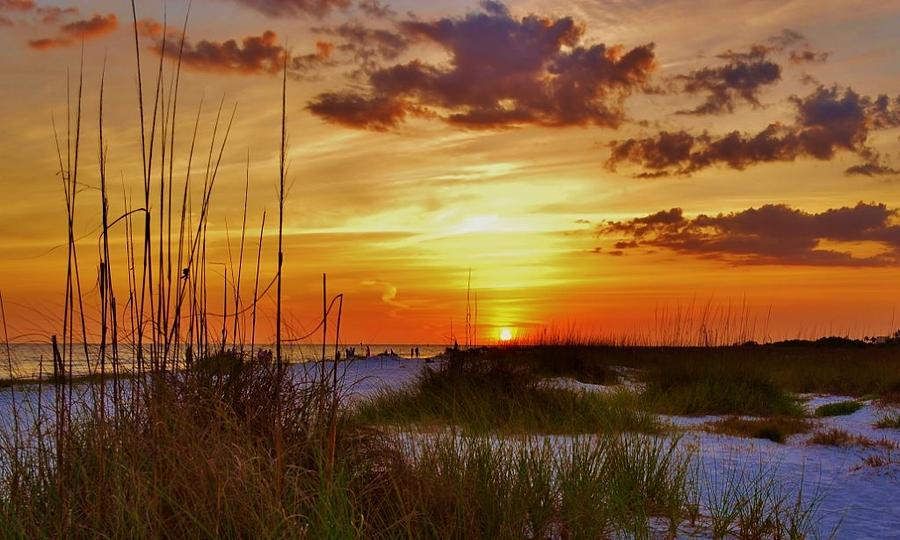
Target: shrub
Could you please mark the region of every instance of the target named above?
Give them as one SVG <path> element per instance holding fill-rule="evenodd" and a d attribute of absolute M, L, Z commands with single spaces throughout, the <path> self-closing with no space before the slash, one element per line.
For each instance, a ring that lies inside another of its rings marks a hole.
<path fill-rule="evenodd" d="M 384 391 L 358 405 L 355 421 L 361 424 L 430 424 L 462 426 L 478 432 L 596 433 L 614 431 L 656 432 L 659 428 L 652 416 L 637 407 L 635 396 L 624 391 L 609 394 L 545 386 L 528 366 L 503 360 L 475 357 L 457 357 L 435 368 L 423 371 L 412 386 L 404 389 Z"/>
<path fill-rule="evenodd" d="M 758 416 L 783 415 L 798 416 L 803 412 L 797 401 L 765 375 L 758 371 L 738 364 L 694 364 L 682 362 L 674 362 L 669 364 L 662 364 L 649 371 L 646 376 L 647 387 L 644 396 L 650 406 L 656 411 L 669 414 L 742 414 Z"/>
<path fill-rule="evenodd" d="M 748 419 L 737 417 L 730 417 L 708 425 L 710 430 L 714 432 L 729 435 L 762 439 L 766 439 L 778 443 L 784 443 L 788 436 L 808 432 L 813 425 L 808 421 L 803 419 L 788 417 L 765 418 L 759 419 Z"/>
<path fill-rule="evenodd" d="M 849 415 L 854 413 L 863 407 L 863 404 L 855 400 L 848 400 L 844 401 L 827 404 L 817 407 L 814 414 L 819 417 L 828 417 Z"/>

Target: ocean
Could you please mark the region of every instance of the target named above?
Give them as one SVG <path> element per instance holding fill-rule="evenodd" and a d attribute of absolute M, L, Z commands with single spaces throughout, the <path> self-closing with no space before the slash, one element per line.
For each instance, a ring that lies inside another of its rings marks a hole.
<path fill-rule="evenodd" d="M 0 379 L 18 378 L 31 379 L 53 375 L 53 353 L 51 344 L 13 343 L 9 345 L 10 354 L 8 359 L 5 348 L 0 349 Z M 407 359 L 415 358 L 415 348 L 419 349 L 418 358 L 431 358 L 445 351 L 447 345 L 423 344 L 381 344 L 348 343 L 338 346 L 342 358 L 346 357 L 346 348 L 354 348 L 356 357 L 365 357 L 367 346 L 371 356 L 382 354 L 392 354 Z M 282 355 L 289 363 L 300 363 L 320 360 L 322 355 L 322 344 L 282 344 Z M 89 370 L 86 358 L 90 356 L 90 367 L 97 365 L 99 357 L 99 346 L 95 344 L 88 345 L 86 356 L 84 344 L 75 344 L 72 354 L 72 372 L 76 375 L 86 375 L 95 369 Z M 124 371 L 130 371 L 135 357 L 131 344 L 119 346 L 120 367 Z M 326 345 L 326 359 L 334 359 L 334 344 Z M 253 347 L 255 351 L 275 349 L 273 344 L 259 344 Z M 244 351 L 249 353 L 250 345 L 244 345 Z M 65 362 L 68 368 L 68 352 Z M 107 358 L 109 355 L 109 346 L 107 346 Z M 149 350 L 145 344 L 145 351 Z"/>

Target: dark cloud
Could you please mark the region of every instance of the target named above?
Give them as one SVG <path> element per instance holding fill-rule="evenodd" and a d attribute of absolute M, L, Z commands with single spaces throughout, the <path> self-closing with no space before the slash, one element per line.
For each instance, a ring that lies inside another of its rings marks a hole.
<path fill-rule="evenodd" d="M 385 97 L 366 97 L 351 93 L 326 93 L 318 96 L 315 102 L 308 105 L 308 109 L 314 114 L 327 119 L 335 123 L 355 128 L 362 127 L 377 131 L 386 131 L 396 126 L 405 118 L 409 111 L 410 104 L 403 101 Z"/>
<path fill-rule="evenodd" d="M 624 120 L 623 102 L 626 96 L 645 85 L 654 67 L 653 44 L 643 45 L 627 51 L 620 46 L 582 45 L 584 29 L 569 17 L 554 19 L 531 15 L 519 19 L 512 16 L 503 3 L 482 2 L 481 10 L 459 18 L 445 18 L 428 22 L 410 20 L 400 24 L 400 31 L 410 39 L 441 46 L 450 56 L 448 63 L 436 66 L 419 60 L 375 69 L 366 74 L 366 90 L 322 94 L 307 105 L 310 111 L 328 121 L 361 129 L 388 129 L 396 126 L 411 114 L 425 114 L 459 126 L 476 129 L 495 129 L 527 124 L 550 126 L 594 125 L 614 128 Z"/>
<path fill-rule="evenodd" d="M 670 91 L 694 95 L 705 95 L 705 100 L 693 108 L 677 112 L 681 114 L 708 115 L 733 112 L 736 106 L 741 102 L 760 108 L 760 95 L 765 89 L 778 83 L 782 78 L 783 68 L 775 56 L 784 55 L 791 63 L 824 62 L 829 57 L 828 53 L 812 51 L 810 44 L 803 35 L 795 31 L 787 29 L 769 39 L 766 44 L 755 44 L 744 50 L 735 51 L 729 50 L 715 57 L 726 62 L 722 65 L 705 67 L 675 77 L 669 81 Z"/>
<path fill-rule="evenodd" d="M 325 35 L 336 42 L 336 48 L 344 53 L 349 54 L 358 65 L 362 67 L 365 72 L 371 72 L 378 68 L 378 62 L 395 60 L 410 47 L 411 41 L 409 37 L 401 33 L 385 29 L 367 27 L 357 22 L 350 22 L 332 27 L 315 28 L 314 32 Z"/>
<path fill-rule="evenodd" d="M 716 165 L 740 170 L 759 163 L 792 161 L 803 156 L 821 160 L 831 159 L 839 150 L 857 154 L 869 164 L 880 165 L 882 156 L 866 145 L 870 129 L 900 126 L 900 97 L 892 100 L 882 96 L 874 100 L 860 95 L 849 89 L 820 87 L 810 95 L 802 98 L 795 96 L 790 99 L 797 112 L 794 124 L 773 123 L 760 132 L 748 134 L 736 131 L 720 136 L 711 135 L 706 132 L 696 135 L 685 131 L 663 132 L 651 137 L 630 139 L 612 142 L 607 167 L 613 170 L 621 163 L 637 164 L 644 169 L 638 176 L 649 177 L 672 175 L 686 175 Z M 868 167 L 870 174 L 875 174 L 877 167 Z M 883 173 L 890 169 L 884 165 Z"/>
<path fill-rule="evenodd" d="M 891 99 L 888 95 L 881 94 L 873 102 L 869 110 L 873 127 L 880 129 L 886 129 L 900 127 L 900 94 Z"/>
<path fill-rule="evenodd" d="M 265 31 L 261 36 L 249 36 L 236 40 L 232 39 L 220 42 L 207 40 L 202 40 L 195 43 L 185 39 L 181 55 L 183 66 L 194 70 L 250 75 L 278 73 L 282 70 L 286 53 L 275 32 Z M 288 60 L 288 72 L 295 77 L 304 77 L 317 68 L 329 64 L 334 46 L 330 43 L 321 41 L 316 44 L 316 51 L 305 55 L 291 56 Z M 162 52 L 163 28 L 158 22 L 150 20 L 139 21 L 139 33 L 156 39 L 153 49 L 158 54 Z M 165 50 L 172 60 L 176 59 L 181 46 L 181 35 L 170 34 L 166 36 Z"/>
<path fill-rule="evenodd" d="M 771 45 L 773 50 L 779 52 L 787 52 L 788 58 L 793 64 L 814 63 L 819 63 L 827 61 L 831 53 L 812 50 L 810 42 L 800 33 L 790 29 L 786 29 L 780 34 L 769 39 Z"/>
<path fill-rule="evenodd" d="M 718 57 L 728 61 L 725 65 L 703 68 L 675 78 L 679 91 L 689 94 L 704 94 L 706 98 L 704 102 L 689 110 L 680 111 L 680 113 L 701 115 L 733 112 L 738 101 L 743 101 L 756 107 L 760 107 L 759 94 L 765 87 L 773 85 L 781 80 L 782 67 L 767 58 L 767 48 L 755 47 L 745 53 L 726 52 Z"/>
<path fill-rule="evenodd" d="M 800 33 L 791 29 L 784 29 L 780 34 L 770 37 L 768 41 L 773 49 L 778 51 L 782 51 L 792 46 L 808 43 L 807 39 Z"/>
<path fill-rule="evenodd" d="M 820 63 L 825 62 L 829 58 L 830 54 L 826 52 L 818 52 L 807 49 L 800 50 L 795 50 L 790 52 L 790 61 L 795 64 L 812 63 Z"/>
<path fill-rule="evenodd" d="M 897 223 L 899 211 L 881 204 L 859 202 L 856 206 L 831 209 L 818 213 L 810 213 L 780 204 L 713 216 L 701 215 L 691 219 L 684 216 L 680 207 L 627 221 L 612 221 L 597 227 L 600 236 L 626 238 L 614 244 L 617 250 L 633 249 L 639 246 L 668 249 L 676 252 L 723 260 L 735 264 L 764 264 L 842 266 L 884 266 L 900 264 L 900 227 Z M 883 251 L 874 255 L 857 255 L 852 252 L 822 246 L 823 242 L 834 243 L 870 242 L 880 246 Z"/>
<path fill-rule="evenodd" d="M 395 16 L 396 12 L 393 11 L 390 6 L 377 0 L 359 0 L 358 5 L 359 9 L 363 11 L 367 15 L 371 17 L 382 18 L 387 18 Z"/>
<path fill-rule="evenodd" d="M 900 170 L 896 169 L 884 164 L 876 162 L 871 162 L 849 167 L 845 172 L 850 175 L 873 176 L 900 174 Z"/>
<path fill-rule="evenodd" d="M 14 24 L 12 20 L 4 16 L 0 15 L 0 27 L 9 26 L 13 26 Z"/>
<path fill-rule="evenodd" d="M 39 50 L 47 50 L 55 48 L 72 46 L 86 40 L 93 39 L 109 34 L 118 28 L 118 20 L 115 14 L 111 13 L 107 15 L 96 14 L 89 19 L 78 20 L 62 25 L 57 36 L 32 40 L 27 43 L 32 48 Z"/>
<path fill-rule="evenodd" d="M 231 0 L 261 12 L 272 17 L 295 17 L 307 15 L 322 17 L 334 10 L 344 10 L 350 5 L 350 0 Z"/>

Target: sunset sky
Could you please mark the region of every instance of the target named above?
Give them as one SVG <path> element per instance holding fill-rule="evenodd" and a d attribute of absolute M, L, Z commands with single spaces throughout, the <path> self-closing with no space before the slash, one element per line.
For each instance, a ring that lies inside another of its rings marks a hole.
<path fill-rule="evenodd" d="M 348 341 L 444 343 L 464 325 L 467 280 L 478 297 L 479 339 L 493 342 L 504 328 L 523 334 L 548 325 L 609 335 L 648 332 L 661 313 L 709 304 L 736 311 L 747 305 L 772 337 L 884 334 L 900 325 L 900 205 L 900 3 L 829 0 L 720 1 L 594 0 L 549 1 L 194 0 L 188 20 L 176 137 L 176 165 L 186 167 L 191 132 L 202 99 L 195 175 L 202 177 L 218 103 L 237 111 L 210 206 L 210 263 L 228 262 L 227 237 L 237 250 L 248 156 L 250 175 L 247 254 L 254 260 L 262 210 L 268 211 L 261 283 L 274 276 L 281 100 L 280 62 L 286 46 L 290 56 L 287 87 L 288 175 L 284 278 L 289 327 L 295 335 L 313 327 L 321 308 L 321 274 L 327 271 L 330 292 L 346 294 L 342 332 Z M 83 48 L 85 81 L 77 232 L 85 298 L 96 296 L 99 213 L 97 118 L 101 69 L 106 61 L 105 125 L 114 216 L 124 212 L 123 192 L 142 198 L 133 24 L 130 3 L 120 0 L 0 0 L 0 205 L 0 283 L 13 335 L 32 340 L 53 332 L 61 317 L 66 263 L 65 207 L 51 120 L 65 133 L 67 72 L 74 93 Z M 188 2 L 140 0 L 138 10 L 145 92 L 152 95 L 161 44 L 177 49 Z M 270 338 L 273 295 L 266 296 L 263 338 Z M 243 284 L 252 288 L 252 273 L 245 270 Z M 176 64 L 164 62 L 167 78 Z"/>

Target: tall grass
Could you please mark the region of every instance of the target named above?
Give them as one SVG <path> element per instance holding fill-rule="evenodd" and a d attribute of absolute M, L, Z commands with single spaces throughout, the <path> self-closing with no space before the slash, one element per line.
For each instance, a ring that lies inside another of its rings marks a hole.
<path fill-rule="evenodd" d="M 12 536 L 36 537 L 141 536 L 252 536 L 254 530 L 275 532 L 295 521 L 297 508 L 315 508 L 304 497 L 343 474 L 335 465 L 335 447 L 340 444 L 345 466 L 355 450 L 356 433 L 336 429 L 341 420 L 335 380 L 293 380 L 284 369 L 281 352 L 282 241 L 286 164 L 286 63 L 283 81 L 277 275 L 277 354 L 273 361 L 247 356 L 237 326 L 241 308 L 240 285 L 242 270 L 229 283 L 226 269 L 222 314 L 210 310 L 209 288 L 222 286 L 209 281 L 208 234 L 214 193 L 237 109 L 227 112 L 222 99 L 214 117 L 201 186 L 192 176 L 203 105 L 201 100 L 187 149 L 176 147 L 182 58 L 189 12 L 185 14 L 177 55 L 170 49 L 166 23 L 154 80 L 145 80 L 136 2 L 132 1 L 137 91 L 136 115 L 140 132 L 140 207 L 135 207 L 123 180 L 124 211 L 117 217 L 111 208 L 107 169 L 109 146 L 104 128 L 105 64 L 99 81 L 97 166 L 99 174 L 100 230 L 96 247 L 97 287 L 82 291 L 84 247 L 75 232 L 84 211 L 82 138 L 85 104 L 83 60 L 73 97 L 67 78 L 65 132 L 61 135 L 54 126 L 65 205 L 67 249 L 61 340 L 52 335 L 53 380 L 38 379 L 38 407 L 19 425 L 14 371 L 7 353 L 16 429 L 0 441 L 0 478 L 5 488 L 0 496 L 0 529 Z M 251 341 L 255 336 L 257 304 L 260 300 L 259 283 L 265 222 L 263 218 L 254 290 Z M 248 175 L 238 268 L 242 269 L 249 181 Z M 77 372 L 74 348 L 83 347 L 86 373 Z M 87 312 L 88 300 L 96 294 L 99 315 Z M 51 383 L 52 400 L 44 401 L 44 383 Z M 222 330 L 216 338 L 213 321 L 220 318 Z M 228 336 L 229 310 L 233 313 L 232 336 Z M 317 522 L 308 518 L 303 526 L 312 531 Z M 181 206 L 177 207 L 176 187 L 182 189 Z M 100 330 L 89 333 L 89 320 Z M 320 472 L 316 459 L 328 465 Z M 327 309 L 322 318 L 335 316 Z"/>

